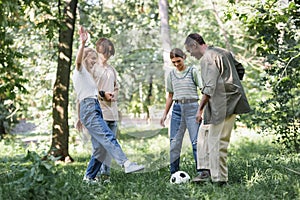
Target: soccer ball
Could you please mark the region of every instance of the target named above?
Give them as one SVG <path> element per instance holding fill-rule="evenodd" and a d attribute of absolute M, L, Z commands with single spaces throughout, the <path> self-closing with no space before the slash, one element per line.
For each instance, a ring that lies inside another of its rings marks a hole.
<path fill-rule="evenodd" d="M 190 177 L 186 172 L 182 171 L 179 171 L 175 172 L 175 173 L 171 175 L 170 182 L 172 184 L 179 184 L 188 182 L 190 179 Z"/>

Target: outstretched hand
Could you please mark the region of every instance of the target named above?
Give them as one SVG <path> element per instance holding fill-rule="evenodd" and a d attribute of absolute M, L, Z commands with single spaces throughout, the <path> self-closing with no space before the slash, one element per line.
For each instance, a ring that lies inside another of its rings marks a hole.
<path fill-rule="evenodd" d="M 78 33 L 79 33 L 81 42 L 85 43 L 88 39 L 88 32 L 82 27 L 84 26 L 80 26 Z"/>

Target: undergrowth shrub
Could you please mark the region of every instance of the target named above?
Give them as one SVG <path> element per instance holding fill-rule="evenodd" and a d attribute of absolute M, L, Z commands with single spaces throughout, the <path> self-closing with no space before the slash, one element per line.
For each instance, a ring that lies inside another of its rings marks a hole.
<path fill-rule="evenodd" d="M 57 172 L 52 161 L 42 160 L 36 152 L 32 151 L 27 151 L 26 155 L 20 162 L 16 162 L 12 164 L 9 171 L 1 177 L 5 178 L 4 184 L 2 188 L 3 192 L 9 195 L 9 197 L 4 197 L 4 199 L 22 199 L 25 197 L 29 199 L 44 199 L 48 194 L 51 190 L 51 188 L 55 188 L 55 177 L 57 174 Z M 18 188 L 18 192 L 14 189 Z M 45 190 L 45 188 L 49 188 L 49 190 Z M 14 191 L 16 192 L 9 192 Z"/>

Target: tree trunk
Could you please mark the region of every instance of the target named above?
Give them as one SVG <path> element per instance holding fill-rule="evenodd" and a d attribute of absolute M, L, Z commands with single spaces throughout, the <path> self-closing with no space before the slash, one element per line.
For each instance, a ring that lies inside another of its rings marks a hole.
<path fill-rule="evenodd" d="M 170 54 L 169 54 L 171 50 L 170 28 L 169 26 L 168 7 L 168 1 L 166 0 L 159 0 L 159 11 L 161 23 L 161 36 L 163 53 L 163 57 L 164 63 L 163 68 L 165 72 L 165 82 L 166 80 L 168 75 L 171 70 Z"/>
<path fill-rule="evenodd" d="M 149 80 L 149 87 L 146 100 L 146 105 L 147 111 L 146 109 L 147 115 L 147 119 L 149 123 L 150 120 L 150 116 L 149 107 L 151 104 L 152 93 L 153 91 L 152 92 L 153 88 L 153 75 L 151 72 Z"/>
<path fill-rule="evenodd" d="M 74 160 L 69 156 L 68 149 L 69 128 L 68 123 L 68 96 L 70 77 L 70 69 L 72 57 L 72 48 L 74 29 L 76 14 L 78 0 L 65 0 L 62 5 L 60 0 L 59 3 L 59 15 L 62 19 L 61 25 L 59 29 L 59 51 L 57 73 L 53 91 L 53 110 L 52 143 L 49 154 L 55 157 L 59 157 L 61 161 L 70 162 Z"/>
<path fill-rule="evenodd" d="M 1 118 L 0 121 L 0 142 L 1 140 L 4 136 L 6 134 L 4 124 L 4 122 Z"/>
<path fill-rule="evenodd" d="M 159 11 L 161 23 L 161 37 L 163 52 L 163 57 L 164 65 L 163 65 L 165 81 L 165 86 L 167 82 L 167 78 L 172 68 L 171 67 L 170 55 L 171 47 L 170 30 L 168 12 L 168 0 L 159 0 Z M 168 129 L 168 133 L 170 136 L 170 129 Z M 167 94 L 166 92 L 166 96 L 167 98 Z"/>

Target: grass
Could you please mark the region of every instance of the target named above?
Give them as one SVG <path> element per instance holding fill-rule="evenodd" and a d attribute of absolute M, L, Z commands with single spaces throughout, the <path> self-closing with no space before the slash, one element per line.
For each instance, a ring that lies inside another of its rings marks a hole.
<path fill-rule="evenodd" d="M 269 138 L 241 129 L 237 129 L 233 134 L 229 150 L 228 162 L 229 174 L 229 186 L 221 187 L 210 184 L 196 185 L 191 183 L 179 185 L 173 185 L 169 183 L 168 153 L 169 148 L 167 129 L 159 129 L 143 127 L 139 127 L 139 131 L 128 127 L 118 137 L 122 147 L 130 159 L 137 161 L 146 165 L 146 171 L 135 174 L 125 174 L 113 161 L 111 176 L 111 184 L 103 185 L 104 184 L 89 185 L 81 182 L 90 156 L 90 142 L 82 142 L 80 135 L 75 132 L 71 134 L 70 154 L 76 161 L 68 164 L 44 161 L 40 159 L 50 146 L 49 141 L 45 140 L 32 143 L 28 143 L 28 137 L 18 135 L 13 137 L 8 137 L 0 142 L 0 187 L 0 200 L 47 199 L 120 199 L 172 200 L 183 199 L 219 199 L 242 200 L 253 199 L 257 200 L 264 199 L 300 199 L 300 154 L 285 153 L 280 147 L 271 143 Z M 194 164 L 188 139 L 184 141 L 183 153 L 181 160 L 181 169 L 189 173 L 191 177 L 195 176 Z"/>

